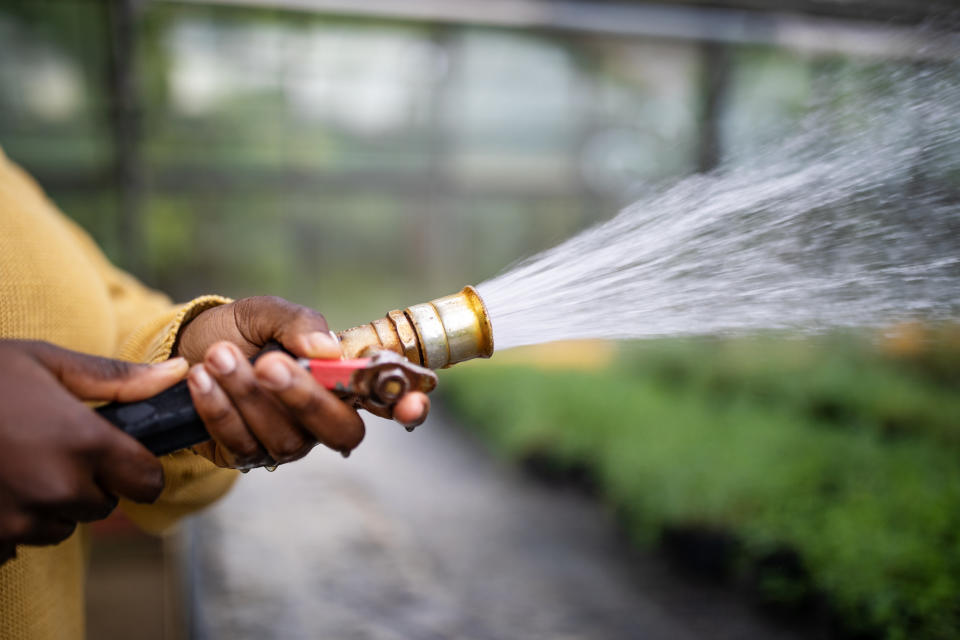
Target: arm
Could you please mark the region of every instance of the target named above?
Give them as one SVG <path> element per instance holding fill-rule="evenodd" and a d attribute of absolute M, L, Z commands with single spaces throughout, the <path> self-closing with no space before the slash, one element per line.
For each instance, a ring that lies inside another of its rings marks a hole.
<path fill-rule="evenodd" d="M 216 467 L 245 467 L 291 461 L 305 456 L 318 442 L 347 456 L 364 438 L 364 424 L 357 412 L 321 386 L 287 354 L 271 353 L 252 365 L 247 361 L 268 342 L 277 341 L 296 357 L 340 358 L 339 346 L 320 313 L 275 297 L 255 297 L 233 302 L 217 296 L 204 296 L 178 308 L 110 264 L 84 232 L 75 228 L 79 241 L 84 243 L 109 289 L 114 304 L 121 341 L 118 356 L 132 361 L 161 362 L 175 352 L 194 364 L 188 382 L 195 407 L 213 440 L 188 451 L 162 457 L 168 483 L 160 499 L 150 506 L 121 503 L 126 513 L 146 530 L 161 531 L 178 518 L 217 499 L 234 482 L 236 472 L 220 470 Z M 426 394 L 411 392 L 397 403 L 393 416 L 408 427 L 422 422 L 430 408 Z"/>
<path fill-rule="evenodd" d="M 185 304 L 175 305 L 164 295 L 146 287 L 132 276 L 113 266 L 86 232 L 71 221 L 64 219 L 73 236 L 97 271 L 108 290 L 116 322 L 117 336 L 115 357 L 132 362 L 157 363 L 170 359 L 181 330 L 204 311 L 231 302 L 225 297 L 205 295 Z M 161 458 L 165 480 L 163 492 L 152 504 L 139 504 L 121 498 L 119 507 L 144 530 L 161 533 L 183 516 L 209 505 L 229 490 L 238 475 L 236 471 L 219 468 L 208 460 L 189 451 L 181 451 Z"/>
<path fill-rule="evenodd" d="M 211 459 L 227 467 L 245 452 L 271 453 L 275 460 L 294 459 L 319 441 L 345 452 L 354 447 L 364 433 L 358 416 L 302 374 L 288 357 L 264 358 L 254 374 L 245 357 L 258 350 L 266 340 L 277 339 L 298 355 L 321 355 L 310 334 L 328 335 L 321 315 L 274 298 L 253 299 L 234 304 L 221 297 L 204 297 L 179 307 L 110 264 L 87 234 L 65 218 L 30 177 L 0 157 L 0 216 L 15 232 L 16 243 L 4 242 L 4 260 L 18 259 L 17 265 L 35 265 L 36 270 L 21 268 L 15 273 L 31 286 L 20 287 L 15 315 L 0 314 L 0 336 L 31 337 L 54 341 L 67 336 L 72 347 L 137 362 L 164 362 L 178 346 L 196 364 L 191 377 L 195 403 L 214 441 L 197 454 L 183 452 L 162 458 L 168 481 L 158 503 L 145 508 L 124 502 L 127 512 L 145 528 L 159 532 L 181 516 L 218 498 L 237 477 L 234 471 L 216 468 Z M 10 409 L 40 415 L 46 408 L 43 397 L 17 393 L 6 397 Z M 421 417 L 427 405 L 414 399 L 413 410 L 397 411 L 398 418 L 408 422 Z M 32 457 L 51 465 L 49 473 L 59 470 L 43 450 Z M 238 359 L 234 367 L 222 368 L 224 352 Z M 327 342 L 327 356 L 336 356 L 335 343 Z M 0 454 L 15 443 L 0 439 Z M 34 443 L 55 448 L 56 439 Z M 20 437 L 12 422 L 9 439 Z M 88 420 L 86 416 L 73 416 L 79 423 Z M 67 304 L 59 304 L 61 296 L 67 296 Z"/>

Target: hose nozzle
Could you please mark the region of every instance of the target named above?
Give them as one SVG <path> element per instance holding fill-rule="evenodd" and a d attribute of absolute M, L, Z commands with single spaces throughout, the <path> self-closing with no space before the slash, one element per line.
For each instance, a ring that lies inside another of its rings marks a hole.
<path fill-rule="evenodd" d="M 460 292 L 400 310 L 390 311 L 385 317 L 364 325 L 345 330 L 338 334 L 345 358 L 362 357 L 368 350 L 389 350 L 402 355 L 412 362 L 434 369 L 444 368 L 476 357 L 490 358 L 494 350 L 492 327 L 484 303 L 475 289 L 469 285 Z"/>

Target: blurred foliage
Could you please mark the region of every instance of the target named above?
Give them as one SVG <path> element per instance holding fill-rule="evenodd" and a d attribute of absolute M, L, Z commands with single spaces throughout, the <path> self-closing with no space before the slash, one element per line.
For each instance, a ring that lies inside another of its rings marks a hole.
<path fill-rule="evenodd" d="M 678 532 L 692 533 L 695 544 L 681 550 L 706 565 L 718 566 L 754 587 L 765 603 L 805 612 L 822 600 L 848 633 L 877 632 L 888 638 L 960 638 L 960 432 L 960 330 L 947 328 L 915 342 L 896 335 L 876 342 L 848 334 L 808 340 L 771 338 L 650 342 L 626 349 L 615 365 L 601 372 L 556 371 L 486 363 L 445 373 L 440 389 L 451 406 L 500 453 L 557 477 L 587 478 L 622 516 L 626 528 L 639 544 L 675 544 Z M 703 560 L 713 547 L 725 557 Z M 734 539 L 735 544 L 709 545 L 716 540 Z"/>

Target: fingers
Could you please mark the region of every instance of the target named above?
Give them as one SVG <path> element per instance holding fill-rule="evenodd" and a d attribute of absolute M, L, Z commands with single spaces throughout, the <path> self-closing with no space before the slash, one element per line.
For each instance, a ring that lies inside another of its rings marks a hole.
<path fill-rule="evenodd" d="M 18 511 L 13 514 L 7 513 L 0 536 L 5 541 L 15 540 L 17 544 L 38 545 L 49 545 L 58 543 L 71 535 L 79 522 L 87 522 L 106 518 L 117 505 L 117 498 L 104 492 L 96 483 L 88 468 L 82 464 L 71 469 L 54 467 L 37 479 L 28 487 L 21 490 Z"/>
<path fill-rule="evenodd" d="M 277 340 L 290 352 L 301 357 L 338 359 L 341 355 L 338 341 L 331 334 L 323 314 L 313 310 L 276 297 L 253 297 L 234 302 L 234 315 L 238 330 L 252 343 L 261 345 L 271 340 Z"/>
<path fill-rule="evenodd" d="M 346 454 L 360 444 L 366 432 L 363 421 L 357 412 L 315 381 L 309 373 L 283 353 L 269 353 L 260 358 L 254 366 L 256 376 L 261 385 L 272 391 L 287 408 L 300 425 L 320 442 L 331 448 Z"/>
<path fill-rule="evenodd" d="M 115 435 L 94 457 L 94 477 L 96 482 L 105 492 L 141 503 L 151 503 L 157 501 L 164 487 L 164 473 L 160 460 L 134 439 L 117 430 Z"/>
<path fill-rule="evenodd" d="M 91 522 L 107 518 L 117 506 L 119 500 L 114 496 L 106 493 L 93 483 L 81 493 L 70 500 L 49 506 L 50 515 L 55 514 L 64 519 L 81 522 Z"/>
<path fill-rule="evenodd" d="M 25 510 L 45 518 L 55 518 L 73 521 L 89 522 L 106 518 L 116 506 L 118 501 L 115 496 L 107 493 L 96 483 L 88 467 L 82 465 L 71 468 L 51 469 L 22 492 L 20 504 Z"/>
<path fill-rule="evenodd" d="M 394 419 L 399 422 L 410 430 L 423 423 L 426 419 L 430 409 L 430 401 L 428 396 L 421 392 L 411 392 L 403 396 L 397 403 L 394 409 Z"/>
<path fill-rule="evenodd" d="M 221 402 L 217 408 L 220 412 L 220 423 L 228 425 L 232 431 L 240 429 L 235 425 L 238 421 L 246 427 L 275 462 L 284 462 L 300 458 L 308 452 L 316 440 L 303 430 L 283 405 L 268 391 L 262 388 L 254 375 L 252 367 L 235 345 L 228 343 L 216 343 L 208 352 L 203 365 L 232 403 L 232 408 Z"/>
<path fill-rule="evenodd" d="M 225 466 L 244 466 L 262 463 L 269 456 L 248 427 L 227 395 L 201 363 L 192 368 L 187 380 L 196 411 L 206 426 L 212 438 L 217 445 L 216 452 L 223 460 L 214 459 L 215 463 Z"/>
<path fill-rule="evenodd" d="M 130 402 L 147 398 L 174 384 L 186 374 L 188 366 L 184 359 L 176 358 L 154 365 L 139 364 L 87 355 L 71 351 L 44 342 L 31 342 L 26 345 L 31 355 L 56 377 L 61 384 L 77 397 L 86 400 L 100 400 Z"/>
<path fill-rule="evenodd" d="M 156 501 L 164 487 L 163 467 L 159 459 L 134 438 L 115 427 L 84 405 L 71 398 L 64 388 L 56 387 L 46 391 L 45 400 L 50 406 L 45 417 L 48 425 L 60 425 L 56 435 L 57 446 L 48 445 L 48 449 L 34 452 L 34 457 L 46 453 L 57 457 L 46 462 L 50 469 L 61 473 L 41 473 L 28 489 L 21 490 L 25 498 L 34 500 L 35 504 L 69 504 L 83 513 L 91 503 L 101 503 L 110 499 L 102 494 L 124 497 L 136 502 L 149 503 Z M 88 516 L 96 520 L 98 507 L 92 507 Z"/>
<path fill-rule="evenodd" d="M 209 348 L 203 363 L 191 369 L 188 380 L 195 407 L 215 443 L 198 451 L 221 466 L 252 466 L 293 460 L 304 456 L 317 441 L 346 455 L 359 444 L 365 436 L 364 422 L 356 411 L 337 396 L 318 384 L 309 373 L 286 354 L 277 351 L 265 354 L 251 366 L 237 346 L 221 341 Z M 429 398 L 421 392 L 412 392 L 403 397 L 395 407 L 394 418 L 411 429 L 425 420 L 430 408 Z"/>
<path fill-rule="evenodd" d="M 4 540 L 17 542 L 15 544 L 38 545 L 51 545 L 62 541 L 70 536 L 76 528 L 76 522 L 66 520 L 58 517 L 38 515 L 33 513 L 20 512 L 16 514 L 10 514 L 5 518 L 4 529 L 0 533 Z M 10 544 L 6 541 L 3 546 Z"/>

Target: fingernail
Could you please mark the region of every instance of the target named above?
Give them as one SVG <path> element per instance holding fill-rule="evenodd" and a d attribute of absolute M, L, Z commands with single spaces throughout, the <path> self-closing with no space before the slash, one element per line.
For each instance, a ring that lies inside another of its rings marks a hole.
<path fill-rule="evenodd" d="M 212 350 L 208 357 L 210 363 L 217 372 L 222 375 L 228 375 L 236 369 L 237 363 L 236 359 L 231 351 L 225 346 L 218 346 Z"/>
<path fill-rule="evenodd" d="M 351 454 L 351 450 L 347 449 L 341 449 L 340 452 L 343 458 L 349 458 L 350 454 Z"/>
<path fill-rule="evenodd" d="M 211 377 L 207 372 L 203 365 L 196 365 L 191 371 L 187 382 L 192 386 L 200 393 L 205 394 L 210 392 L 213 387 L 213 381 Z"/>
<path fill-rule="evenodd" d="M 153 484 L 158 488 L 158 490 L 153 498 L 150 502 L 152 503 L 159 499 L 163 492 L 166 486 L 165 479 L 165 474 L 162 466 L 158 465 L 154 475 L 154 480 Z"/>
<path fill-rule="evenodd" d="M 308 357 L 321 358 L 340 358 L 340 350 L 339 343 L 329 333 L 319 332 L 314 332 L 305 335 L 304 338 L 306 345 L 306 354 Z"/>
<path fill-rule="evenodd" d="M 184 357 L 176 357 L 165 361 L 152 365 L 153 369 L 164 373 L 171 372 L 179 372 L 181 376 L 186 373 L 189 367 L 189 365 Z"/>
<path fill-rule="evenodd" d="M 265 386 L 273 390 L 282 390 L 290 386 L 292 379 L 291 373 L 283 363 L 275 359 L 272 359 L 260 367 L 257 367 L 256 372 L 257 376 Z"/>

